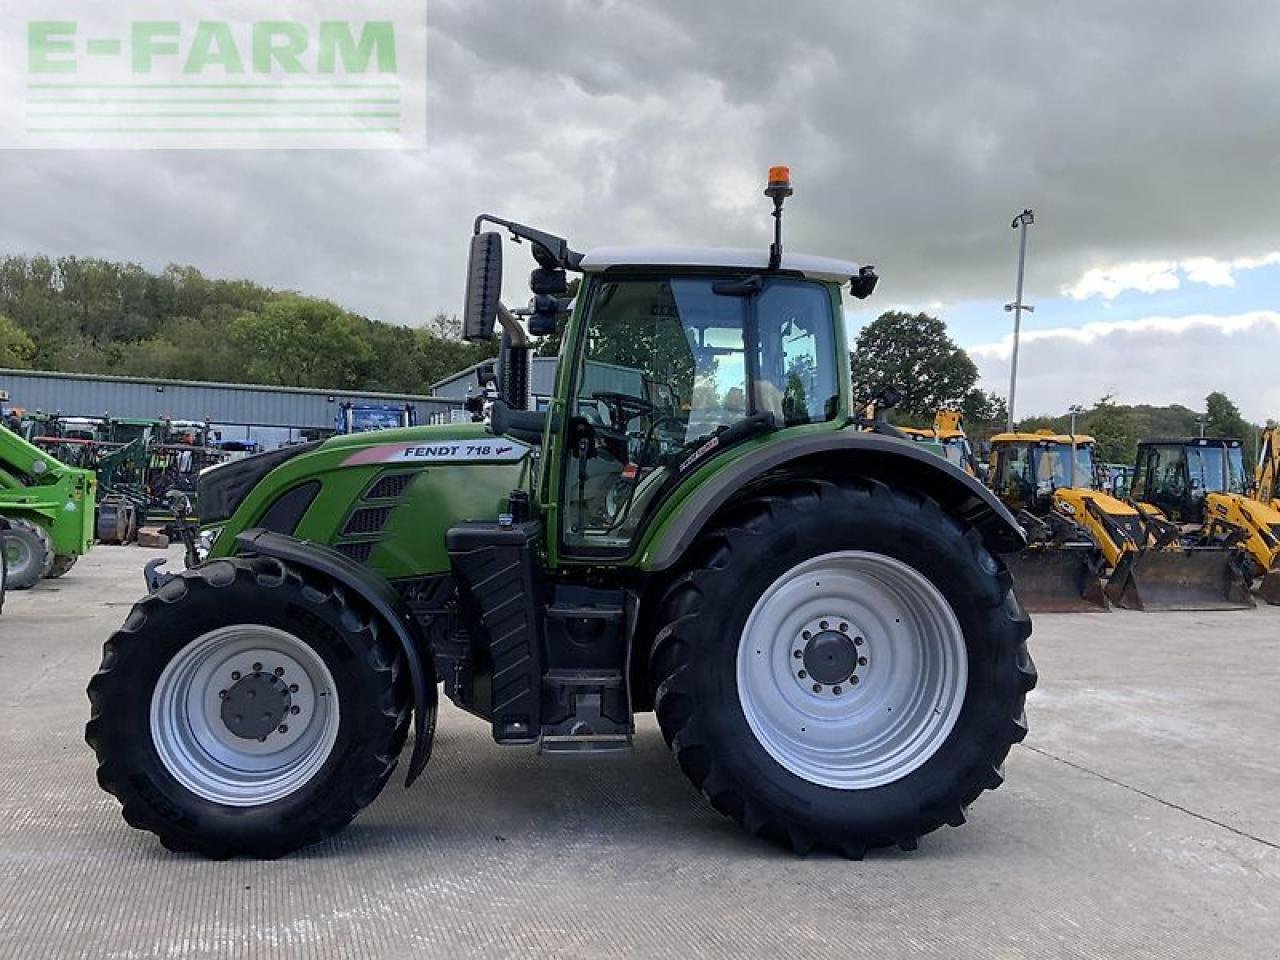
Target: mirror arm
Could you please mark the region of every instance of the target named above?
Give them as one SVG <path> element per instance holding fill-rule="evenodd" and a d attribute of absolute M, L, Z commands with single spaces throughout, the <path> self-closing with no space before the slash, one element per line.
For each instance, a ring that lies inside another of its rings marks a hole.
<path fill-rule="evenodd" d="M 511 234 L 512 239 L 518 242 L 522 239 L 527 240 L 536 248 L 541 247 L 546 256 L 539 256 L 539 251 L 535 249 L 535 258 L 543 267 L 579 270 L 583 255 L 571 249 L 565 239 L 546 232 L 488 214 L 479 214 L 474 221 L 474 231 L 478 234 L 484 221 L 507 229 Z"/>
<path fill-rule="evenodd" d="M 497 312 L 497 318 L 503 330 L 510 338 L 511 346 L 521 348 L 530 346 L 529 338 L 523 327 L 509 309 L 499 301 Z"/>

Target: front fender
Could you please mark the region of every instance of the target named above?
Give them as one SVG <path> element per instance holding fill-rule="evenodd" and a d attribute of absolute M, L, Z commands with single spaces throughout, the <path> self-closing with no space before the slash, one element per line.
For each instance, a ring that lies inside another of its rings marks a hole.
<path fill-rule="evenodd" d="M 720 509 L 730 502 L 739 491 L 772 473 L 786 470 L 802 476 L 861 477 L 879 479 L 891 487 L 912 488 L 937 500 L 943 509 L 979 531 L 988 550 L 998 554 L 1017 552 L 1026 545 L 1025 535 L 1013 515 L 988 488 L 956 466 L 912 442 L 866 432 L 842 431 L 800 436 L 763 445 L 722 467 L 686 498 L 674 515 L 655 533 L 640 561 L 646 570 L 658 571 L 672 568 Z"/>
<path fill-rule="evenodd" d="M 406 778 L 406 785 L 412 784 L 428 762 L 435 727 L 438 702 L 433 661 L 411 615 L 399 595 L 386 580 L 331 548 L 262 529 L 249 529 L 236 537 L 237 553 L 270 556 L 296 566 L 309 569 L 335 580 L 359 595 L 386 621 L 397 637 L 408 664 L 414 707 L 414 742 Z"/>

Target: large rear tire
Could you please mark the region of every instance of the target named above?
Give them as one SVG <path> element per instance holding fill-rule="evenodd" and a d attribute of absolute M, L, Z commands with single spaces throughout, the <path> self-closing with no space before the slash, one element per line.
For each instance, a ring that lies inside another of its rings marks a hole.
<path fill-rule="evenodd" d="M 1006 753 L 1027 733 L 1023 703 L 1037 676 L 1026 646 L 1031 623 L 1012 593 L 1009 574 L 972 529 L 966 529 L 927 497 L 890 489 L 879 482 L 836 483 L 797 482 L 744 502 L 691 549 L 686 570 L 666 590 L 651 663 L 657 718 L 680 766 L 714 806 L 750 831 L 805 852 L 819 845 L 858 859 L 870 848 L 892 845 L 914 850 L 918 838 L 944 824 L 959 825 L 978 794 L 1001 784 Z"/>
<path fill-rule="evenodd" d="M 274 858 L 338 832 L 378 795 L 393 770 L 407 734 L 412 710 L 402 652 L 390 629 L 345 589 L 269 558 L 235 558 L 185 571 L 135 606 L 122 628 L 106 642 L 101 668 L 88 687 L 92 710 L 85 737 L 98 756 L 98 783 L 121 801 L 126 822 L 156 834 L 167 848 L 220 859 L 236 855 Z"/>
<path fill-rule="evenodd" d="M 0 542 L 4 547 L 8 567 L 7 584 L 9 589 L 24 590 L 32 587 L 50 571 L 54 560 L 52 540 L 46 530 L 38 524 L 24 519 L 10 520 L 10 529 L 0 534 Z"/>

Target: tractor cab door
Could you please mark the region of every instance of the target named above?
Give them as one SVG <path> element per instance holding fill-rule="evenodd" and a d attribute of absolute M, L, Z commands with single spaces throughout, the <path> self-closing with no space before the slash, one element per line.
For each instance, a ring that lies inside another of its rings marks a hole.
<path fill-rule="evenodd" d="M 835 420 L 839 404 L 835 320 L 831 293 L 822 283 L 782 277 L 666 276 L 635 274 L 616 277 L 605 275 L 590 280 L 580 336 L 572 353 L 573 371 L 564 424 L 559 504 L 561 548 L 565 556 L 625 556 L 659 504 L 689 473 L 735 442 L 769 429 Z"/>

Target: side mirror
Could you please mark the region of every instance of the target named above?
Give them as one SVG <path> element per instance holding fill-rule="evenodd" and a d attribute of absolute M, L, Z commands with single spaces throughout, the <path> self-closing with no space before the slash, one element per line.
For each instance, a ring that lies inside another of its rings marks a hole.
<path fill-rule="evenodd" d="M 850 279 L 850 294 L 857 299 L 866 299 L 873 293 L 878 282 L 878 277 L 873 266 L 863 266 L 859 271 L 858 275 Z"/>
<path fill-rule="evenodd" d="M 463 336 L 467 341 L 487 341 L 492 339 L 501 292 L 502 276 L 502 257 L 501 234 L 489 230 L 472 236 L 464 311 Z"/>

